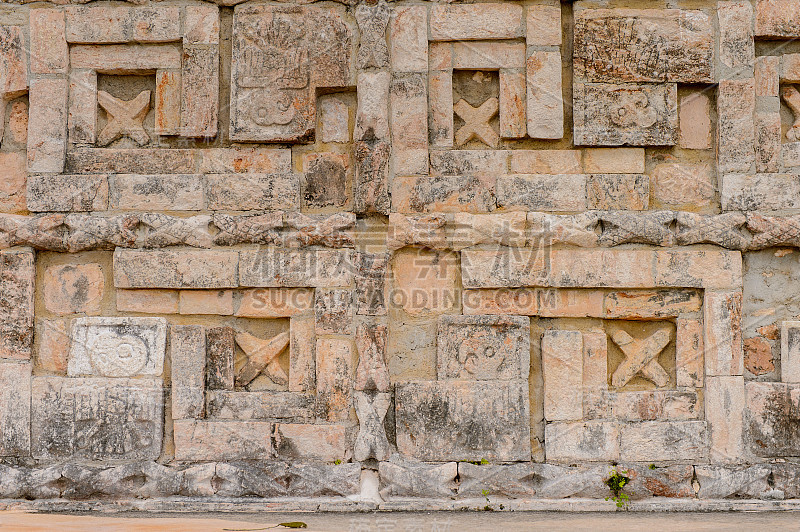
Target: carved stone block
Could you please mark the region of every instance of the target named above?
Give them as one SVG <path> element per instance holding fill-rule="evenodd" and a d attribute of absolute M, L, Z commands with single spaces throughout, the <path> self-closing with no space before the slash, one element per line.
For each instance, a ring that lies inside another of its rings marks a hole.
<path fill-rule="evenodd" d="M 2 360 L 0 364 L 0 456 L 29 456 L 30 450 L 31 434 L 30 430 L 31 420 L 31 363 Z"/>
<path fill-rule="evenodd" d="M 463 316 L 448 315 L 440 317 L 437 344 L 437 375 L 439 380 L 451 379 L 476 380 L 504 380 L 527 379 L 530 368 L 530 319 L 525 316 Z"/>
<path fill-rule="evenodd" d="M 32 403 L 31 447 L 33 456 L 38 459 L 62 459 L 71 458 L 95 460 L 119 460 L 142 459 L 154 460 L 161 454 L 164 408 L 163 383 L 156 379 L 124 379 L 43 377 L 33 377 L 32 388 Z"/>
<path fill-rule="evenodd" d="M 166 320 L 162 318 L 79 318 L 74 321 L 72 333 L 72 344 L 67 372 L 69 376 L 92 375 L 107 377 L 132 377 L 142 375 L 158 376 L 162 374 L 166 345 Z"/>
<path fill-rule="evenodd" d="M 30 359 L 33 342 L 34 308 L 34 288 L 35 276 L 34 255 L 32 251 L 21 249 L 0 252 L 0 291 L 3 295 L 0 299 L 0 358 L 11 358 Z"/>
<path fill-rule="evenodd" d="M 421 460 L 435 461 L 462 460 L 472 461 L 482 459 L 505 461 L 524 461 L 530 458 L 530 428 L 528 383 L 525 379 L 504 381 L 479 381 L 413 382 L 396 386 L 396 416 L 398 449 L 401 454 Z"/>

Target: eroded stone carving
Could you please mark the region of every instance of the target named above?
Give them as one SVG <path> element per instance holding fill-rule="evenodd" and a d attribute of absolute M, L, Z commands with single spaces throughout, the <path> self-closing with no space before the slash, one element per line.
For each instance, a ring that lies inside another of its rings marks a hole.
<path fill-rule="evenodd" d="M 290 229 L 285 239 L 285 245 L 292 247 L 301 247 L 317 245 L 323 245 L 329 247 L 349 247 L 354 245 L 352 233 L 346 230 L 355 225 L 356 217 L 354 213 L 343 212 L 328 216 L 310 216 L 295 212 L 285 213 L 285 225 Z"/>
<path fill-rule="evenodd" d="M 390 14 L 390 10 L 385 4 L 374 6 L 362 4 L 354 11 L 361 35 L 361 40 L 356 59 L 358 68 L 363 69 L 371 67 L 380 68 L 388 65 L 389 57 L 385 36 Z"/>
<path fill-rule="evenodd" d="M 195 247 L 211 248 L 212 238 L 208 230 L 211 217 L 206 215 L 197 216 L 190 218 L 179 218 L 159 213 L 142 213 L 138 216 L 145 229 L 141 237 L 137 239 L 137 243 L 140 247 L 149 248 L 157 248 L 183 244 Z"/>
<path fill-rule="evenodd" d="M 800 92 L 794 85 L 787 85 L 781 91 L 781 96 L 791 110 L 794 116 L 794 121 L 792 127 L 787 131 L 786 135 L 787 139 L 796 141 L 800 139 Z"/>
<path fill-rule="evenodd" d="M 669 246 L 673 244 L 674 236 L 670 227 L 675 218 L 675 213 L 671 211 L 659 211 L 643 213 L 640 215 L 622 211 L 618 212 L 608 212 L 600 214 L 604 229 L 599 237 L 600 244 L 613 246 L 628 243 L 639 243 L 663 246 Z"/>
<path fill-rule="evenodd" d="M 800 247 L 800 216 L 777 217 L 769 216 L 765 216 L 755 213 L 747 213 L 747 228 L 754 234 L 749 245 L 749 249 L 762 249 L 775 246 L 783 246 Z"/>
<path fill-rule="evenodd" d="M 706 216 L 684 212 L 678 212 L 676 218 L 677 222 L 676 241 L 679 245 L 687 245 L 703 243 L 713 243 L 729 249 L 746 249 L 749 244 L 749 240 L 742 230 L 747 222 L 747 217 L 741 213 L 724 213 L 720 215 Z"/>
<path fill-rule="evenodd" d="M 613 373 L 611 382 L 614 387 L 621 387 L 628 383 L 633 377 L 640 373 L 659 387 L 665 386 L 669 381 L 669 375 L 658 362 L 657 358 L 661 352 L 671 340 L 671 335 L 668 329 L 660 329 L 646 339 L 638 340 L 623 330 L 617 330 L 610 336 L 627 357 Z"/>
<path fill-rule="evenodd" d="M 150 138 L 143 126 L 143 121 L 149 110 L 151 91 L 143 91 L 132 100 L 126 101 L 116 98 L 104 91 L 97 91 L 97 97 L 98 103 L 106 112 L 108 116 L 108 123 L 98 135 L 97 142 L 100 146 L 105 146 L 124 136 L 128 136 L 141 146 L 147 144 Z"/>
<path fill-rule="evenodd" d="M 238 331 L 235 336 L 236 343 L 240 346 L 247 356 L 249 361 L 236 373 L 235 381 L 237 386 L 246 386 L 256 378 L 263 371 L 274 383 L 282 385 L 288 384 L 288 376 L 278 362 L 277 357 L 289 344 L 289 333 L 285 332 L 268 339 L 261 339 L 243 331 Z"/>
<path fill-rule="evenodd" d="M 392 213 L 389 217 L 390 228 L 387 237 L 387 248 L 392 251 L 408 245 L 417 245 L 421 247 L 428 247 L 434 249 L 446 249 L 448 245 L 446 231 L 447 217 L 442 214 L 437 214 L 414 216 L 407 216 L 400 214 Z"/>
<path fill-rule="evenodd" d="M 472 106 L 463 99 L 459 100 L 454 106 L 455 113 L 464 120 L 464 125 L 455 133 L 455 145 L 462 146 L 474 138 L 479 140 L 490 147 L 497 147 L 500 139 L 498 134 L 494 130 L 490 124 L 490 120 L 499 110 L 498 98 L 489 98 L 476 108 Z"/>
<path fill-rule="evenodd" d="M 385 433 L 384 424 L 384 419 L 391 403 L 391 393 L 370 393 L 357 391 L 354 395 L 355 406 L 360 425 L 354 446 L 354 458 L 358 461 L 363 461 L 372 458 L 382 461 L 388 459 L 391 453 L 391 449 Z"/>
<path fill-rule="evenodd" d="M 219 213 L 213 214 L 213 224 L 221 230 L 214 238 L 214 244 L 219 245 L 233 245 L 241 243 L 266 244 L 274 243 L 279 241 L 279 231 L 283 226 L 283 212 L 273 212 L 260 215 L 251 215 L 235 216 Z"/>

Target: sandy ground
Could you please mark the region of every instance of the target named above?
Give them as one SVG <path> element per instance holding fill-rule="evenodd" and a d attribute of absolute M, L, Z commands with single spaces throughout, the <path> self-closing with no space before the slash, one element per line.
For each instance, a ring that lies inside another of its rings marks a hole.
<path fill-rule="evenodd" d="M 597 530 L 614 532 L 631 531 L 657 532 L 664 531 L 690 531 L 694 532 L 744 530 L 800 530 L 800 512 L 720 513 L 581 513 L 577 514 L 537 512 L 493 513 L 458 512 L 388 513 L 339 514 L 335 513 L 192 514 L 177 516 L 173 514 L 118 514 L 114 515 L 40 514 L 13 512 L 0 512 L 0 531 L 126 531 L 140 532 L 161 531 L 178 532 L 290 530 L 286 528 L 266 528 L 286 521 L 301 521 L 308 525 L 307 531 L 332 531 L 359 532 L 376 531 L 433 532 L 488 531 L 492 532 Z"/>

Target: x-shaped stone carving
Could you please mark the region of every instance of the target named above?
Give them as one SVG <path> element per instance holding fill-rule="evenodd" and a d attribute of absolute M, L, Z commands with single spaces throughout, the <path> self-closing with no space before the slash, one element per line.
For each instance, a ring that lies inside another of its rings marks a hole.
<path fill-rule="evenodd" d="M 499 109 L 499 103 L 497 98 L 490 98 L 477 108 L 473 107 L 463 99 L 459 100 L 454 107 L 455 113 L 464 120 L 465 124 L 456 132 L 455 139 L 456 144 L 460 146 L 472 139 L 476 138 L 490 147 L 497 147 L 499 142 L 499 136 L 491 126 L 490 121 Z"/>
<path fill-rule="evenodd" d="M 277 384 L 288 384 L 288 377 L 277 361 L 277 357 L 289 343 L 289 332 L 281 333 L 270 339 L 260 339 L 248 333 L 240 331 L 236 333 L 235 338 L 236 342 L 242 349 L 248 357 L 248 361 L 237 374 L 235 381 L 238 386 L 245 386 L 254 380 L 263 370 L 271 380 Z"/>
<path fill-rule="evenodd" d="M 151 91 L 143 91 L 135 99 L 128 101 L 118 99 L 104 91 L 97 91 L 98 104 L 107 112 L 108 122 L 98 136 L 97 143 L 103 147 L 123 136 L 128 136 L 141 146 L 145 144 L 151 139 L 142 125 L 150 106 Z"/>
<path fill-rule="evenodd" d="M 358 461 L 363 461 L 369 458 L 374 458 L 380 461 L 387 460 L 392 452 L 384 428 L 384 419 L 386 415 L 391 401 L 390 393 L 379 393 L 371 394 L 363 392 L 355 392 L 355 406 L 360 425 L 358 434 L 355 441 L 354 450 L 354 458 Z"/>
<path fill-rule="evenodd" d="M 612 377 L 612 386 L 621 387 L 628 383 L 634 376 L 640 373 L 659 387 L 665 386 L 669 381 L 669 375 L 657 361 L 657 357 L 670 341 L 670 331 L 662 329 L 645 339 L 641 340 L 634 339 L 631 335 L 621 330 L 615 331 L 611 336 L 613 340 L 620 348 L 627 358 L 618 366 Z"/>

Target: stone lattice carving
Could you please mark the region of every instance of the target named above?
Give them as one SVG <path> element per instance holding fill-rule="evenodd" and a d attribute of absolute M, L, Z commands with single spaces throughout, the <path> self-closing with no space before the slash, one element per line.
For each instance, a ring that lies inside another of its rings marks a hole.
<path fill-rule="evenodd" d="M 455 145 L 462 146 L 472 139 L 475 138 L 491 147 L 497 147 L 499 140 L 499 135 L 495 132 L 490 123 L 491 118 L 499 111 L 499 104 L 497 98 L 489 98 L 478 107 L 473 107 L 464 100 L 459 100 L 454 106 L 455 113 L 464 120 L 464 125 L 455 133 Z"/>
<path fill-rule="evenodd" d="M 598 240 L 605 245 L 618 245 L 628 243 L 641 243 L 662 246 L 669 246 L 673 244 L 674 236 L 670 227 L 676 215 L 671 211 L 646 212 L 640 215 L 624 212 L 607 212 L 600 215 L 603 225 L 603 230 Z"/>
<path fill-rule="evenodd" d="M 627 357 L 614 372 L 611 381 L 612 385 L 616 387 L 623 387 L 635 376 L 640 373 L 659 387 L 665 386 L 669 381 L 669 375 L 658 362 L 658 356 L 671 340 L 671 336 L 668 330 L 660 329 L 648 338 L 640 340 L 635 339 L 623 330 L 616 330 L 611 337 Z"/>
<path fill-rule="evenodd" d="M 274 243 L 279 241 L 279 231 L 283 226 L 283 212 L 273 212 L 261 215 L 251 215 L 235 216 L 219 213 L 213 214 L 213 224 L 221 231 L 214 238 L 214 244 L 219 245 L 233 245 L 241 243 L 266 244 Z"/>
<path fill-rule="evenodd" d="M 151 91 L 143 91 L 132 100 L 125 101 L 111 95 L 104 91 L 98 91 L 97 96 L 99 106 L 107 112 L 108 122 L 98 135 L 97 142 L 100 146 L 104 146 L 124 136 L 131 137 L 138 145 L 144 145 L 148 143 L 150 138 L 143 126 L 143 121 L 149 110 Z"/>
<path fill-rule="evenodd" d="M 379 460 L 387 460 L 392 452 L 386 436 L 384 426 L 384 419 L 391 403 L 391 395 L 387 393 L 380 393 L 356 392 L 353 397 L 360 426 L 354 445 L 354 458 L 359 461 L 363 461 L 372 458 Z"/>
<path fill-rule="evenodd" d="M 704 216 L 691 213 L 679 212 L 677 218 L 676 242 L 680 245 L 687 245 L 703 243 L 712 243 L 730 249 L 747 249 L 749 245 L 747 236 L 742 231 L 747 222 L 747 217 L 741 213 L 728 213 L 712 216 Z"/>
<path fill-rule="evenodd" d="M 274 382 L 281 385 L 288 384 L 288 377 L 276 358 L 289 344 L 289 333 L 281 333 L 272 338 L 266 339 L 261 339 L 243 331 L 238 331 L 235 336 L 236 343 L 244 351 L 248 358 L 247 362 L 236 374 L 235 382 L 237 386 L 246 386 L 263 372 Z"/>

